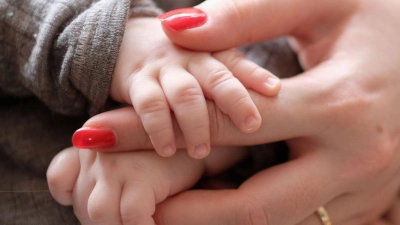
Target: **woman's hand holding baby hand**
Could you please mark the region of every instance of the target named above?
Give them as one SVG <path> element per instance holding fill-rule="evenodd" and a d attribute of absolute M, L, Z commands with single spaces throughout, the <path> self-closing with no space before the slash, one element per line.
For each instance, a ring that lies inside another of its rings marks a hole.
<path fill-rule="evenodd" d="M 128 21 L 119 56 L 117 62 L 110 92 L 112 98 L 123 103 L 132 104 L 136 112 L 131 115 L 136 120 L 136 113 L 148 135 L 153 148 L 162 156 L 171 156 L 177 148 L 174 132 L 178 130 L 182 131 L 184 141 L 190 155 L 195 158 L 202 158 L 209 154 L 210 146 L 210 135 L 209 118 L 206 103 L 206 98 L 214 100 L 219 109 L 226 114 L 243 133 L 252 133 L 260 127 L 261 117 L 246 88 L 250 88 L 266 96 L 273 96 L 277 94 L 280 88 L 280 80 L 269 72 L 243 57 L 239 52 L 232 50 L 213 53 L 190 51 L 172 44 L 165 35 L 158 20 L 154 18 L 135 18 Z M 98 132 L 106 132 L 104 127 L 99 127 L 88 122 L 83 129 L 77 132 L 74 137 L 74 145 L 79 148 L 111 148 L 118 144 L 121 149 L 120 137 L 102 145 L 91 145 L 97 139 L 92 137 Z M 172 121 L 171 111 L 176 119 L 175 128 Z M 109 136 L 112 136 L 114 131 L 108 129 Z M 92 143 L 84 144 L 89 138 Z"/>
<path fill-rule="evenodd" d="M 291 160 L 256 175 L 240 187 L 239 191 L 215 192 L 187 192 L 171 199 L 158 207 L 157 218 L 165 224 L 250 224 L 256 221 L 271 225 L 320 224 L 314 212 L 320 206 L 326 207 L 334 224 L 367 224 L 379 219 L 397 197 L 400 180 L 400 115 L 397 105 L 400 98 L 400 84 L 399 67 L 400 57 L 399 2 L 390 0 L 381 1 L 365 0 L 356 1 L 338 0 L 239 1 L 206 1 L 197 7 L 210 16 L 207 24 L 194 29 L 177 32 L 164 27 L 167 35 L 176 43 L 188 48 L 211 51 L 220 50 L 238 46 L 249 40 L 254 41 L 285 35 L 292 35 L 293 43 L 306 70 L 303 74 L 282 81 L 282 89 L 277 98 L 269 99 L 253 93 L 252 97 L 260 112 L 263 122 L 259 130 L 251 134 L 244 134 L 235 129 L 230 120 L 210 102 L 208 106 L 211 122 L 211 141 L 213 145 L 242 145 L 263 143 L 286 139 L 290 149 Z M 146 147 L 148 142 L 131 140 L 133 146 Z M 93 124 L 100 119 L 105 122 L 109 116 L 105 114 L 88 122 Z M 133 119 L 127 127 L 141 127 Z M 201 45 L 204 39 L 210 40 L 211 45 Z M 114 111 L 122 115 L 130 109 Z M 144 135 L 137 129 L 136 136 Z M 195 201 L 196 205 L 186 204 Z M 117 135 L 123 135 L 122 129 Z M 227 38 L 221 39 L 222 34 Z"/>

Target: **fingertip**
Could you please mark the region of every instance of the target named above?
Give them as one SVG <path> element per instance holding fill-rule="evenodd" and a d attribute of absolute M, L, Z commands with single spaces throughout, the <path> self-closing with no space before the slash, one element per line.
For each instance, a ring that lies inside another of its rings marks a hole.
<path fill-rule="evenodd" d="M 214 1 L 206 1 L 193 8 L 187 8 L 170 11 L 158 17 L 161 22 L 164 33 L 175 43 L 183 47 L 190 49 L 202 51 L 219 51 L 238 46 L 247 42 L 248 36 L 246 32 L 238 32 L 237 27 L 231 25 L 240 23 L 240 19 L 234 16 L 231 16 L 230 10 L 219 10 L 224 5 L 212 3 Z M 220 37 L 224 35 L 224 39 Z"/>
<path fill-rule="evenodd" d="M 159 156 L 164 157 L 169 157 L 173 156 L 176 152 L 176 147 L 174 139 L 169 139 L 167 140 L 163 139 L 163 136 L 165 137 L 165 135 L 160 135 L 159 137 L 154 137 L 150 136 L 150 139 L 155 150 Z"/>
<path fill-rule="evenodd" d="M 247 116 L 244 121 L 244 128 L 242 130 L 243 132 L 248 133 L 252 133 L 256 131 L 260 128 L 261 124 L 261 119 L 260 115 L 256 115 L 250 114 L 252 115 Z"/>
<path fill-rule="evenodd" d="M 204 25 L 207 21 L 207 15 L 201 10 L 197 8 L 180 8 L 182 9 L 177 9 L 170 11 L 158 16 L 157 18 L 161 21 L 162 25 L 166 27 L 167 29 L 171 29 L 173 31 L 181 31 L 185 30 L 190 29 Z"/>
<path fill-rule="evenodd" d="M 72 205 L 72 191 L 79 173 L 80 166 L 78 157 L 76 149 L 72 148 L 69 148 L 57 154 L 53 159 L 50 164 L 46 174 L 48 184 L 50 192 L 53 197 L 59 204 L 67 206 Z"/>
<path fill-rule="evenodd" d="M 157 151 L 160 156 L 165 157 L 170 157 L 174 155 L 176 151 L 176 146 L 175 148 L 172 144 L 168 144 L 166 145 L 159 151 Z"/>
<path fill-rule="evenodd" d="M 250 75 L 247 77 L 237 73 L 235 75 L 246 87 L 258 92 L 259 93 L 263 95 L 268 97 L 272 97 L 276 96 L 279 92 L 281 88 L 281 82 L 280 78 L 277 77 L 268 71 L 262 68 L 258 68 L 260 69 L 255 70 L 259 72 L 254 72 Z M 242 73 L 245 74 L 247 73 Z"/>
<path fill-rule="evenodd" d="M 279 79 L 277 81 L 274 77 L 273 80 L 275 81 L 270 81 L 269 78 L 267 78 L 268 80 L 264 82 L 257 83 L 257 84 L 245 86 L 267 97 L 274 97 L 278 95 L 281 89 L 281 83 Z M 272 82 L 277 82 L 275 83 L 270 83 Z"/>
<path fill-rule="evenodd" d="M 79 129 L 74 133 L 72 139 L 73 146 L 79 149 L 104 149 L 113 147 L 116 145 L 117 141 L 115 133 L 112 129 L 103 127 L 92 128 L 88 127 L 84 127 Z"/>
<path fill-rule="evenodd" d="M 268 76 L 268 77 L 264 85 L 264 91 L 260 93 L 262 93 L 267 96 L 269 97 L 273 97 L 277 95 L 279 92 L 281 88 L 281 81 L 278 77 L 271 75 L 273 76 Z"/>
<path fill-rule="evenodd" d="M 265 1 L 245 1 L 236 0 L 223 2 L 217 1 L 205 1 L 193 8 L 199 11 L 197 14 L 205 17 L 201 23 L 197 22 L 195 17 L 191 18 L 192 13 L 187 14 L 183 13 L 171 16 L 171 12 L 161 15 L 164 32 L 173 42 L 186 48 L 201 51 L 219 51 L 240 46 L 246 43 L 269 39 L 286 34 L 290 34 L 295 25 L 298 21 L 292 19 L 297 17 L 292 12 L 297 4 L 280 3 L 280 1 L 275 2 Z M 300 14 L 303 10 L 296 8 L 296 12 Z M 164 17 L 170 18 L 167 22 Z M 173 16 L 174 23 L 170 20 Z M 174 10 L 177 14 L 180 10 Z M 280 20 L 280 24 L 275 22 Z"/>
<path fill-rule="evenodd" d="M 202 159 L 208 156 L 210 152 L 210 145 L 205 143 L 197 145 L 193 148 L 191 149 L 193 150 L 188 150 L 190 156 L 195 159 Z"/>
<path fill-rule="evenodd" d="M 250 88 L 266 96 L 270 97 L 275 96 L 279 93 L 281 86 L 281 79 L 276 76 L 267 70 L 258 66 L 252 62 L 246 60 L 243 64 L 243 71 L 234 71 L 237 78 L 243 83 L 244 83 L 247 88 Z M 251 69 L 255 67 L 257 69 Z M 246 72 L 251 71 L 253 72 Z"/>
<path fill-rule="evenodd" d="M 94 138 L 89 141 L 83 141 L 88 145 L 82 146 L 93 151 L 109 152 L 130 151 L 148 149 L 154 149 L 148 134 L 144 129 L 143 124 L 140 118 L 133 107 L 129 106 L 101 113 L 90 118 L 83 126 L 84 129 L 106 129 L 102 131 L 107 133 L 107 129 L 112 132 L 106 142 L 102 145 L 105 140 L 99 139 L 100 143 L 98 143 L 102 148 L 88 148 L 89 144 L 95 142 Z M 86 138 L 90 138 L 90 132 L 88 132 Z M 91 134 L 97 133 L 95 131 Z M 111 135 L 114 134 L 114 137 Z"/>
<path fill-rule="evenodd" d="M 279 85 L 280 83 L 280 79 L 278 77 L 274 76 L 268 76 L 266 82 L 265 82 L 268 86 L 273 88 Z"/>

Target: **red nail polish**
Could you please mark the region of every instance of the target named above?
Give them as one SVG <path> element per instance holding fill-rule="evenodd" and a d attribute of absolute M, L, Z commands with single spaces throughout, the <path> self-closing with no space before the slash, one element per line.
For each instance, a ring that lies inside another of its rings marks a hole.
<path fill-rule="evenodd" d="M 115 134 L 112 130 L 105 128 L 82 128 L 77 130 L 74 134 L 72 138 L 72 142 L 75 147 L 81 149 L 100 149 L 109 148 L 115 146 L 116 142 Z"/>
<path fill-rule="evenodd" d="M 157 17 L 162 23 L 164 25 L 175 31 L 180 31 L 192 28 L 198 27 L 206 23 L 207 19 L 207 15 L 202 11 L 200 9 L 194 8 L 181 8 L 183 9 L 178 9 L 170 11 L 161 15 Z"/>

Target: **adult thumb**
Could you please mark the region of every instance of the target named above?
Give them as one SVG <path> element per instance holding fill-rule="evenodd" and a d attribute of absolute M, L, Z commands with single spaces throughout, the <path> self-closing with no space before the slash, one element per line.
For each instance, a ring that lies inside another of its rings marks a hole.
<path fill-rule="evenodd" d="M 308 36 L 312 29 L 316 28 L 315 23 L 327 23 L 340 18 L 342 14 L 349 11 L 354 1 L 341 0 L 247 0 L 208 0 L 193 8 L 180 9 L 171 11 L 159 16 L 166 34 L 173 42 L 179 45 L 193 50 L 210 51 L 217 51 L 240 46 L 247 43 L 251 43 L 263 40 L 270 39 L 284 35 L 304 36 Z"/>

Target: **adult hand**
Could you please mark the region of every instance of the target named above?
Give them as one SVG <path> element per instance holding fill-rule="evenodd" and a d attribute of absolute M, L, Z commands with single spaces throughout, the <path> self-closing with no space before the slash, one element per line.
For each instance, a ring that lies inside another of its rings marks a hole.
<path fill-rule="evenodd" d="M 396 199 L 394 203 L 386 213 L 386 214 L 382 216 L 382 218 L 377 221 L 373 222 L 367 225 L 396 225 L 400 224 L 400 194 Z"/>
<path fill-rule="evenodd" d="M 378 220 L 394 201 L 400 185 L 400 111 L 397 105 L 400 94 L 400 64 L 400 28 L 400 2 L 393 0 L 338 0 L 234 1 L 216 1 L 207 1 L 197 7 L 207 14 L 209 20 L 202 26 L 182 31 L 174 31 L 165 26 L 165 32 L 175 42 L 185 47 L 200 50 L 219 50 L 282 35 L 291 35 L 305 72 L 298 76 L 283 80 L 280 94 L 274 99 L 267 99 L 255 94 L 253 98 L 262 115 L 263 124 L 257 133 L 244 135 L 235 129 L 227 117 L 213 107 L 209 107 L 212 141 L 213 145 L 237 144 L 246 145 L 286 139 L 290 149 L 291 161 L 259 173 L 244 183 L 238 190 L 185 192 L 159 206 L 156 217 L 158 224 L 268 224 L 272 225 L 321 224 L 313 212 L 322 204 L 327 209 L 334 224 L 368 224 Z M 134 146 L 146 145 L 142 140 L 129 138 L 112 125 L 119 122 L 108 120 L 109 127 L 113 127 L 122 146 Z M 100 121 L 98 116 L 85 125 L 100 124 L 108 118 L 106 113 Z M 135 120 L 125 127 L 135 127 Z M 135 130 L 135 134 L 139 135 L 141 131 Z"/>

